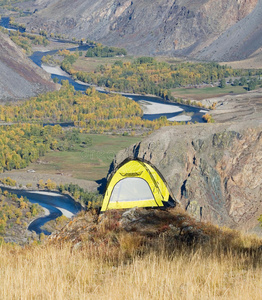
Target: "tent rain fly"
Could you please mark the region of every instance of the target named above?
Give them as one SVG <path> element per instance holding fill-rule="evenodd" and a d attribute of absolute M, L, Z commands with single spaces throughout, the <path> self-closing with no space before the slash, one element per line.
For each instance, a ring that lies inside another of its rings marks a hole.
<path fill-rule="evenodd" d="M 127 159 L 121 164 L 118 167 L 108 182 L 106 192 L 105 194 L 101 211 L 105 211 L 111 209 L 120 209 L 136 207 L 163 207 L 164 203 L 168 201 L 170 197 L 170 193 L 164 180 L 159 171 L 149 163 L 138 159 L 134 160 Z"/>

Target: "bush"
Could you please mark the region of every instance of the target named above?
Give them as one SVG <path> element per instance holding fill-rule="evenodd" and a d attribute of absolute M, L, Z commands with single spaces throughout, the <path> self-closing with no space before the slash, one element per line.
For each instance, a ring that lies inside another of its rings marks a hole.
<path fill-rule="evenodd" d="M 211 115 L 207 114 L 206 114 L 201 117 L 208 123 L 214 123 L 214 120 Z"/>

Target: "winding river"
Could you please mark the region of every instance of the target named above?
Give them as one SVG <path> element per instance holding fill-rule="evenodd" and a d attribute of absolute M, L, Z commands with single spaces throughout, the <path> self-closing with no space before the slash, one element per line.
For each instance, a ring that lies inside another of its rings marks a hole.
<path fill-rule="evenodd" d="M 180 104 L 172 103 L 168 101 L 164 101 L 161 97 L 151 96 L 138 95 L 122 93 L 122 95 L 132 99 L 140 104 L 144 112 L 143 119 L 153 120 L 165 115 L 169 121 L 174 121 L 197 122 L 202 123 L 203 121 L 202 116 L 207 112 L 199 108 Z M 78 81 L 74 81 L 70 76 L 61 70 L 60 74 L 54 72 L 55 68 L 45 68 L 46 71 L 50 73 L 52 78 L 57 78 L 61 83 L 61 80 L 68 80 L 70 84 L 74 86 L 75 90 L 80 91 L 85 91 L 89 85 Z M 37 51 L 32 54 L 30 58 L 34 63 L 41 67 L 42 67 L 41 60 L 43 56 L 47 55 L 51 55 L 55 54 L 59 50 L 52 50 L 50 51 Z M 9 23 L 10 18 L 4 16 L 0 21 L 0 25 L 10 30 L 14 30 L 17 28 L 11 27 Z M 73 51 L 85 51 L 90 47 L 87 45 L 82 45 L 84 46 L 79 46 L 67 49 Z M 20 31 L 24 32 L 24 28 L 21 28 Z M 58 41 L 57 42 L 63 43 L 66 41 Z M 102 90 L 98 88 L 98 91 L 103 92 Z"/>
<path fill-rule="evenodd" d="M 11 193 L 13 193 L 19 196 L 27 197 L 30 203 L 37 203 L 43 208 L 45 212 L 45 216 L 36 219 L 29 224 L 28 230 L 35 231 L 38 235 L 42 232 L 47 235 L 50 235 L 51 233 L 40 228 L 47 222 L 63 215 L 70 218 L 81 210 L 83 209 L 80 203 L 77 203 L 73 198 L 68 195 L 66 195 L 56 192 L 34 191 L 30 191 L 1 187 L 2 190 L 6 190 Z"/>
<path fill-rule="evenodd" d="M 122 95 L 132 99 L 137 102 L 141 105 L 144 112 L 143 118 L 149 120 L 153 120 L 161 117 L 162 116 L 166 116 L 168 120 L 173 121 L 184 121 L 197 122 L 202 123 L 203 121 L 202 117 L 206 112 L 200 108 L 179 104 L 173 103 L 166 101 L 159 97 L 153 96 L 136 95 L 132 94 L 125 93 L 121 93 Z M 73 80 L 70 76 L 61 70 L 61 72 L 55 72 L 58 70 L 54 68 L 46 68 L 44 69 L 50 73 L 52 78 L 57 78 L 61 83 L 61 80 L 68 80 L 70 84 L 74 86 L 75 90 L 80 91 L 85 91 L 90 85 Z M 34 52 L 30 57 L 31 60 L 39 66 L 43 68 L 41 61 L 42 57 L 46 55 L 51 55 L 55 54 L 59 50 L 52 50 L 46 52 L 38 51 Z M 81 46 L 72 48 L 68 48 L 68 50 L 73 51 L 75 50 L 80 51 L 85 51 L 90 47 L 85 45 L 86 46 Z M 97 91 L 104 93 L 99 87 Z M 64 75 L 60 74 L 64 73 Z"/>
<path fill-rule="evenodd" d="M 29 224 L 28 230 L 35 231 L 38 235 L 42 232 L 49 236 L 50 232 L 40 229 L 47 222 L 55 219 L 63 214 L 68 217 L 71 217 L 82 209 L 81 205 L 73 200 L 70 196 L 64 195 L 59 193 L 35 191 L 18 190 L 1 187 L 2 190 L 7 190 L 20 196 L 27 197 L 31 203 L 37 203 L 45 209 L 45 216 L 38 218 Z M 165 115 L 168 120 L 172 121 L 199 122 L 203 122 L 202 117 L 205 112 L 199 108 L 167 102 L 158 97 L 137 95 L 122 93 L 122 95 L 132 99 L 140 104 L 144 112 L 143 119 L 153 120 Z M 59 72 L 55 72 L 55 68 L 49 68 L 48 72 L 50 73 L 52 78 L 58 78 L 59 82 L 62 80 L 68 80 L 70 84 L 74 86 L 75 90 L 80 91 L 85 91 L 89 85 L 78 81 L 74 81 L 70 76 L 61 70 Z M 58 50 L 45 51 L 47 52 L 38 51 L 34 52 L 29 58 L 38 66 L 42 67 L 41 60 L 43 56 L 55 54 Z M 10 30 L 17 30 L 9 25 L 9 18 L 1 18 L 0 25 Z M 86 51 L 90 46 L 85 45 L 67 49 L 69 50 Z M 103 93 L 105 92 L 98 88 L 98 91 Z M 23 29 L 19 31 L 24 31 Z"/>

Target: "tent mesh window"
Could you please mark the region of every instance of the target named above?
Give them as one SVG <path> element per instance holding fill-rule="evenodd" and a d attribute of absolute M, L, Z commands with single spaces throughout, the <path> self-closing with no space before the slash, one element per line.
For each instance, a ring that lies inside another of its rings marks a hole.
<path fill-rule="evenodd" d="M 140 178 L 135 178 L 129 177 L 119 181 L 114 187 L 109 202 L 113 203 L 114 202 L 138 201 L 145 200 L 150 200 L 154 199 L 154 197 L 152 192 L 148 184 L 144 179 Z"/>

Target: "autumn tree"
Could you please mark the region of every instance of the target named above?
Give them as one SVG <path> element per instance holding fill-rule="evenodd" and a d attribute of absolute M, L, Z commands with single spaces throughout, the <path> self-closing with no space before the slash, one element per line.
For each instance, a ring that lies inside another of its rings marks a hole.
<path fill-rule="evenodd" d="M 50 179 L 48 179 L 45 185 L 46 188 L 50 190 L 56 189 L 56 185 L 57 186 L 55 182 L 54 182 Z"/>
<path fill-rule="evenodd" d="M 45 184 L 43 180 L 41 178 L 38 183 L 38 187 L 42 189 L 44 189 L 45 188 Z"/>

